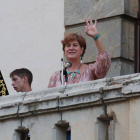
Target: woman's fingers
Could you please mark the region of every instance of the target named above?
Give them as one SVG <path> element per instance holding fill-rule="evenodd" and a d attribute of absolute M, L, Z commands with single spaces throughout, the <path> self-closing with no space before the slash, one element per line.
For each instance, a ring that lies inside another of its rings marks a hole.
<path fill-rule="evenodd" d="M 87 25 L 88 27 L 89 25 L 89 23 L 86 18 L 85 21 Z"/>
<path fill-rule="evenodd" d="M 95 27 L 97 27 L 97 18 L 95 21 Z"/>
<path fill-rule="evenodd" d="M 89 18 L 89 23 L 86 18 L 85 21 L 88 27 L 90 24 L 92 27 L 93 23 L 91 18 Z M 95 28 L 97 25 L 97 20 L 95 20 L 95 24 L 94 22 Z"/>
<path fill-rule="evenodd" d="M 90 17 L 89 19 L 90 21 L 90 25 L 93 25 L 93 23 Z"/>

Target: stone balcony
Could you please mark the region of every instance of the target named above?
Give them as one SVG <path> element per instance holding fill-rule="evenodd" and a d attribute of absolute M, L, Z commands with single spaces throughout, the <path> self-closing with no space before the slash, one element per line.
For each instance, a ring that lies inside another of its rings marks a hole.
<path fill-rule="evenodd" d="M 139 140 L 140 122 L 140 113 L 139 109 L 140 105 L 140 74 L 136 73 L 138 74 L 134 74 L 110 78 L 106 78 L 98 80 L 82 83 L 66 86 L 68 87 L 58 87 L 44 90 L 40 91 L 36 91 L 25 93 L 19 93 L 0 98 L 0 140 L 22 140 L 22 135 L 30 131 L 31 136 L 31 140 L 66 140 L 66 132 L 68 127 L 71 127 L 71 140 Z"/>

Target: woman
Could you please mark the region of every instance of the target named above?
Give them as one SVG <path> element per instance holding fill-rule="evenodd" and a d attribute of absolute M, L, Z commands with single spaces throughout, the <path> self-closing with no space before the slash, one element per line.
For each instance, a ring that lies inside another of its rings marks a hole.
<path fill-rule="evenodd" d="M 102 43 L 100 38 L 100 34 L 98 32 L 96 27 L 97 25 L 97 20 L 95 20 L 95 24 L 93 24 L 91 18 L 89 19 L 90 21 L 88 22 L 86 18 L 85 20 L 86 24 L 85 29 L 86 34 L 91 37 L 94 38 L 98 53 L 98 55 L 94 64 L 90 64 L 88 65 L 80 63 L 80 58 L 82 58 L 85 52 L 86 46 L 85 38 L 82 36 L 75 33 L 71 33 L 66 35 L 64 39 L 65 40 L 62 40 L 64 54 L 67 60 L 67 61 L 72 63 L 72 66 L 68 69 L 67 70 L 68 76 L 68 80 L 67 84 L 71 84 L 83 82 L 104 78 L 111 64 L 111 59 L 110 61 L 109 55 L 107 51 Z M 51 76 L 48 88 L 54 87 L 61 86 L 61 76 L 60 71 L 61 70 L 57 71 Z"/>

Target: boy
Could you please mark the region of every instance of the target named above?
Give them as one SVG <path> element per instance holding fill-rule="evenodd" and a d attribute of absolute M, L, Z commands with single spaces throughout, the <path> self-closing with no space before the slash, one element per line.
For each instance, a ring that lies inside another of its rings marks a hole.
<path fill-rule="evenodd" d="M 31 84 L 33 79 L 33 75 L 32 74 L 28 69 L 22 68 L 21 69 L 17 69 L 10 73 L 10 77 L 12 80 L 12 85 L 14 89 L 18 92 L 28 92 L 32 90 L 31 88 Z"/>

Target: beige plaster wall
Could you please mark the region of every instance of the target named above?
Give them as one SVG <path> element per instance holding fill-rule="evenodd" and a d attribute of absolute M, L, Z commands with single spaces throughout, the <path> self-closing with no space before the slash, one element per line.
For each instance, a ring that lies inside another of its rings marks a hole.
<path fill-rule="evenodd" d="M 83 140 L 87 140 L 91 139 L 94 140 L 98 139 L 98 126 L 97 117 L 99 117 L 102 113 L 103 115 L 103 111 L 102 107 L 92 107 L 90 108 L 80 109 L 68 111 L 63 113 L 62 111 L 62 119 L 67 121 L 68 122 L 69 122 L 71 129 L 71 139 L 74 140 L 79 139 Z"/>
<path fill-rule="evenodd" d="M 130 133 L 129 134 L 130 140 L 139 140 L 139 133 L 136 132 L 140 132 L 140 116 L 139 118 L 140 114 L 139 110 L 140 108 L 140 97 L 136 97 L 138 98 L 131 98 L 130 103 L 130 117 L 129 121 L 130 125 L 130 132 L 129 130 Z"/>
<path fill-rule="evenodd" d="M 59 0 L 29 0 L 31 1 L 25 0 L 19 0 L 21 1 L 14 0 L 10 1 L 10 0 L 5 1 L 0 1 L 0 49 L 1 53 L 0 58 L 0 69 L 2 73 L 8 89 L 10 94 L 17 93 L 13 89 L 11 85 L 11 80 L 9 77 L 9 73 L 15 69 L 20 68 L 27 68 L 32 71 L 34 78 L 32 86 L 33 90 L 37 90 L 47 88 L 48 82 L 51 75 L 54 71 L 61 68 L 61 59 L 62 55 L 61 44 L 61 40 L 64 34 L 64 0 L 57 1 Z"/>
<path fill-rule="evenodd" d="M 115 131 L 114 129 L 115 133 L 114 131 L 115 135 L 114 133 L 115 137 L 115 140 L 123 139 L 124 140 L 129 140 L 129 133 L 131 133 L 130 130 L 131 132 L 131 128 L 128 126 L 131 124 L 130 119 L 130 102 L 126 101 L 127 102 L 120 102 L 116 104 L 111 104 L 107 106 L 107 111 L 108 115 L 112 113 L 113 111 L 115 114 Z"/>

